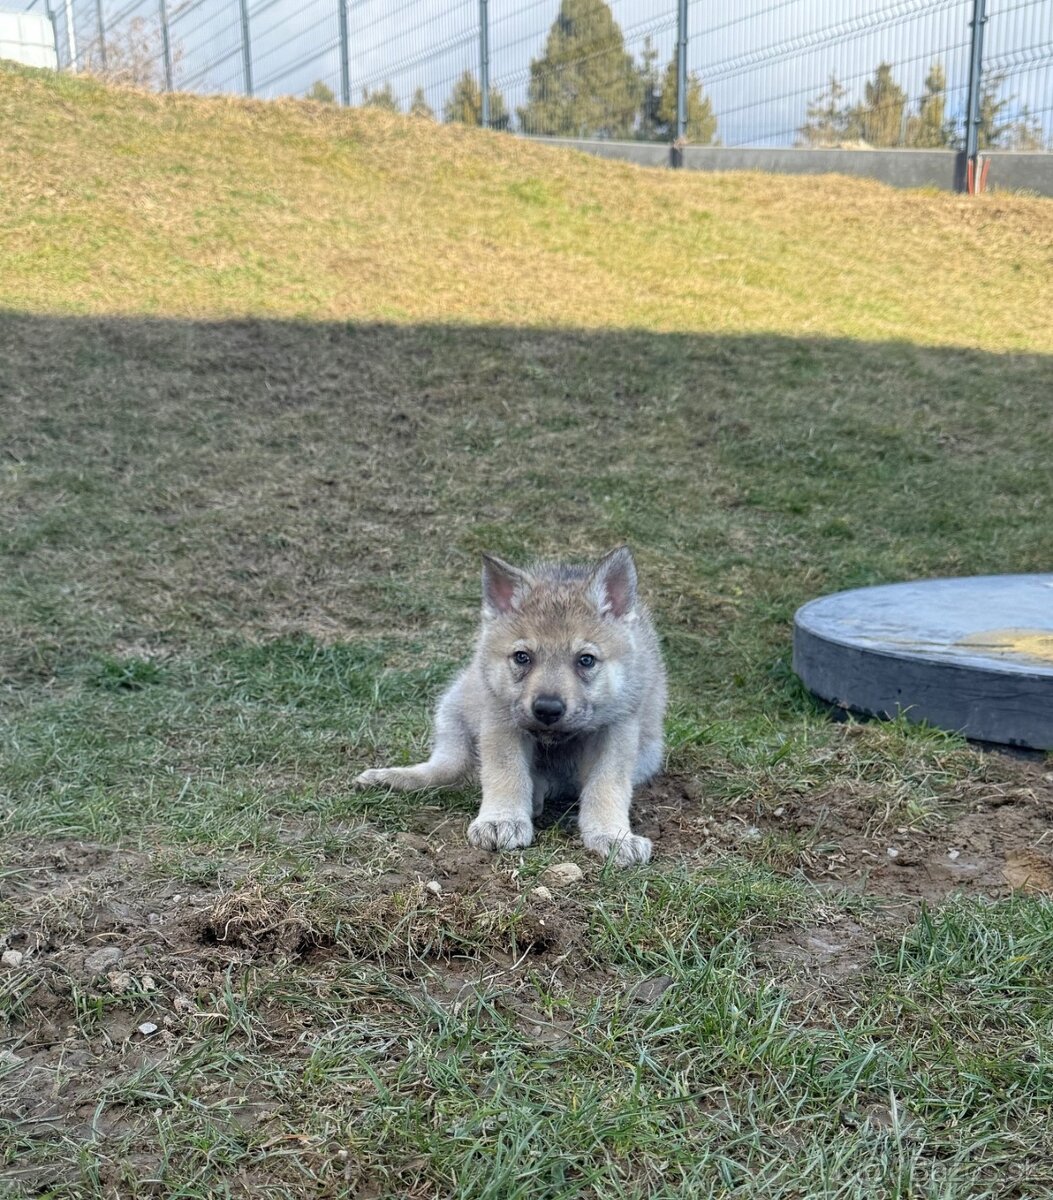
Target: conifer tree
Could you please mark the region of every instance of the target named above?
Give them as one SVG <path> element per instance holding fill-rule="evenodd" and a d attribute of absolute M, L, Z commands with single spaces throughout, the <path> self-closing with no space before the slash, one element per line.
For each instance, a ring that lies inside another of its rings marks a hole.
<path fill-rule="evenodd" d="M 853 111 L 846 103 L 848 91 L 839 81 L 835 74 L 831 74 L 825 91 L 808 105 L 806 122 L 798 131 L 800 144 L 813 147 L 832 147 L 850 139 L 855 132 L 852 127 L 853 121 Z"/>
<path fill-rule="evenodd" d="M 409 110 L 410 115 L 428 119 L 434 119 L 434 111 L 428 104 L 422 87 L 417 87 L 412 98 Z"/>
<path fill-rule="evenodd" d="M 456 83 L 444 107 L 444 121 L 479 126 L 482 122 L 482 91 L 478 82 L 469 70 L 465 71 Z M 490 86 L 490 129 L 507 130 L 510 125 L 510 117 L 503 96 L 496 87 Z"/>
<path fill-rule="evenodd" d="M 518 111 L 522 131 L 532 134 L 603 138 L 624 138 L 633 134 L 641 107 L 640 78 L 631 55 L 626 52 L 622 32 L 604 0 L 561 0 L 559 12 L 550 30 L 541 57 L 531 61 L 527 104 Z"/>
<path fill-rule="evenodd" d="M 693 145 L 710 145 L 716 141 L 717 122 L 710 99 L 703 94 L 701 82 L 695 72 L 689 72 L 687 79 L 686 112 L 686 140 Z M 663 80 L 658 108 L 659 122 L 669 140 L 675 139 L 677 127 L 677 63 L 675 55 L 669 62 Z"/>
<path fill-rule="evenodd" d="M 946 117 L 946 76 L 942 64 L 934 61 L 925 80 L 925 91 L 920 100 L 918 114 L 907 119 L 907 145 L 920 148 L 938 148 L 949 147 L 954 144 L 954 126 Z"/>
<path fill-rule="evenodd" d="M 859 135 L 868 145 L 876 147 L 892 147 L 902 144 L 905 130 L 904 123 L 908 94 L 894 81 L 891 64 L 883 62 L 877 68 L 873 79 L 864 84 L 864 102 L 854 110 L 851 124 L 858 128 Z"/>
<path fill-rule="evenodd" d="M 386 82 L 383 87 L 372 90 L 365 87 L 362 90 L 362 106 L 378 108 L 383 110 L 397 113 L 401 111 L 399 104 L 390 82 Z"/>

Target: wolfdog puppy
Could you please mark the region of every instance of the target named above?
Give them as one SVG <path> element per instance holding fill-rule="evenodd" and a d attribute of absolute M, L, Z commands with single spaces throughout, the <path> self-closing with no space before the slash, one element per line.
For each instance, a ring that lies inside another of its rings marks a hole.
<path fill-rule="evenodd" d="M 355 784 L 410 790 L 453 785 L 477 774 L 482 787 L 482 807 L 467 832 L 474 846 L 495 850 L 525 847 L 533 840 L 533 819 L 541 815 L 546 799 L 579 801 L 579 827 L 586 849 L 620 865 L 647 862 L 651 855 L 651 841 L 630 831 L 629 813 L 633 787 L 657 773 L 662 761 L 666 679 L 656 633 L 646 606 L 637 597 L 637 571 L 630 550 L 621 546 L 592 566 L 540 563 L 524 569 L 484 554 L 482 622 L 473 658 L 441 698 L 435 715 L 433 747 L 428 761 L 411 767 L 366 770 Z"/>

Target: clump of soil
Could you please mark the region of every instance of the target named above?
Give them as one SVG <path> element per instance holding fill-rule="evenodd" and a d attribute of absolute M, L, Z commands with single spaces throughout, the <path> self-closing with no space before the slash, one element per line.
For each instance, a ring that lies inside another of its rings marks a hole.
<path fill-rule="evenodd" d="M 455 958 L 487 958 L 497 960 L 507 956 L 538 955 L 564 948 L 572 940 L 564 923 L 556 915 L 532 910 L 530 897 L 493 895 L 494 889 L 466 894 L 450 891 L 431 892 L 423 881 L 419 881 L 397 891 L 368 900 L 355 907 L 350 935 L 350 947 L 365 957 L 378 957 L 389 963 L 408 963 L 415 959 L 448 960 Z"/>
<path fill-rule="evenodd" d="M 293 892 L 286 888 L 267 887 L 258 881 L 219 897 L 199 918 L 201 940 L 206 944 L 233 946 L 269 956 L 296 957 L 315 947 L 332 943 L 330 933 L 319 926 L 316 915 L 312 912 L 306 895 Z"/>

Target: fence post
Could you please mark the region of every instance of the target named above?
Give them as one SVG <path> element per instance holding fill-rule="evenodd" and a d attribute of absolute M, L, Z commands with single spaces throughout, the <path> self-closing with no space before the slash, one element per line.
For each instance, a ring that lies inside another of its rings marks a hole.
<path fill-rule="evenodd" d="M 686 141 L 687 123 L 687 54 L 688 32 L 688 0 L 678 0 L 677 27 L 677 58 L 676 62 L 677 86 L 676 130 L 671 149 L 670 163 L 671 167 L 681 167 L 683 163 L 683 149 Z"/>
<path fill-rule="evenodd" d="M 240 0 L 240 8 L 242 35 L 243 68 L 244 74 L 245 94 L 250 97 L 254 94 L 252 71 L 252 62 L 248 4 L 248 0 Z"/>
<path fill-rule="evenodd" d="M 347 108 L 351 103 L 350 82 L 350 65 L 349 61 L 350 51 L 349 24 L 347 6 L 347 0 L 338 0 L 339 10 L 339 22 L 341 65 L 341 103 Z"/>
<path fill-rule="evenodd" d="M 65 17 L 67 40 L 67 46 L 69 57 L 69 68 L 75 72 L 77 68 L 77 50 L 75 26 L 73 12 L 73 0 L 65 0 Z"/>
<path fill-rule="evenodd" d="M 481 122 L 482 128 L 489 128 L 491 122 L 490 101 L 489 64 L 488 11 L 488 0 L 479 0 L 480 49 Z"/>
<path fill-rule="evenodd" d="M 173 74 L 169 27 L 166 0 L 159 0 L 159 16 L 161 29 L 165 90 L 170 93 L 173 89 Z"/>
<path fill-rule="evenodd" d="M 103 72 L 107 71 L 107 56 L 105 30 L 104 18 L 102 0 L 96 0 L 96 9 L 100 65 Z"/>
<path fill-rule="evenodd" d="M 981 119 L 980 113 L 984 27 L 986 23 L 986 0 L 973 0 L 973 15 L 971 23 L 970 61 L 967 98 L 965 147 L 963 153 L 959 155 L 957 190 L 973 194 L 983 190 L 983 181 L 981 177 L 981 160 L 978 143 Z"/>
<path fill-rule="evenodd" d="M 58 32 L 57 15 L 49 0 L 45 0 L 45 14 L 51 24 L 53 36 L 56 58 L 56 69 L 60 69 L 59 50 L 59 39 Z"/>

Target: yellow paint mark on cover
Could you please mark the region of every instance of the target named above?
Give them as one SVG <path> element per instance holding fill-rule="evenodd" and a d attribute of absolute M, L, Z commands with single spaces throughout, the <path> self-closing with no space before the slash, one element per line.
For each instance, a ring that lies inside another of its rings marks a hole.
<path fill-rule="evenodd" d="M 957 645 L 998 657 L 1019 659 L 1053 665 L 1053 631 L 1047 630 L 1009 628 L 985 631 L 971 634 L 959 641 Z"/>

